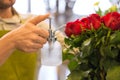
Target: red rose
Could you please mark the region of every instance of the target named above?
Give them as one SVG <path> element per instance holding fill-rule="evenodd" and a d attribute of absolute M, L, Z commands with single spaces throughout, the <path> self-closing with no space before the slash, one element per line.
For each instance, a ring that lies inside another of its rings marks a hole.
<path fill-rule="evenodd" d="M 69 37 L 72 35 L 79 35 L 81 32 L 82 31 L 80 27 L 80 23 L 79 20 L 77 20 L 73 22 L 68 22 L 66 25 L 65 30 L 65 34 Z"/>
<path fill-rule="evenodd" d="M 82 18 L 80 21 L 80 25 L 82 28 L 82 30 L 91 29 L 90 22 L 89 18 L 87 16 L 86 18 Z"/>
<path fill-rule="evenodd" d="M 112 30 L 116 30 L 120 29 L 120 14 L 117 12 L 111 12 L 102 17 L 102 20 L 106 27 L 108 27 L 112 29 Z"/>
<path fill-rule="evenodd" d="M 101 17 L 97 14 L 92 14 L 89 16 L 89 20 L 91 21 L 91 26 L 96 30 L 100 28 L 101 24 Z"/>
<path fill-rule="evenodd" d="M 83 25 L 81 26 L 87 29 L 91 29 L 94 28 L 95 30 L 99 29 L 99 28 L 101 25 L 101 19 L 99 15 L 97 14 L 91 14 L 91 15 L 85 18 L 83 18 L 80 20 L 80 24 Z"/>

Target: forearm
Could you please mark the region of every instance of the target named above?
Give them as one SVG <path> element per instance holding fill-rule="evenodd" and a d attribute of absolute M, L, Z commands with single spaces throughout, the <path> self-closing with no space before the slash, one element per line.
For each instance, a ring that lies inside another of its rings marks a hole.
<path fill-rule="evenodd" d="M 7 58 L 11 55 L 14 50 L 14 46 L 10 39 L 5 37 L 3 38 L 1 38 L 0 41 L 0 65 L 4 63 Z"/>

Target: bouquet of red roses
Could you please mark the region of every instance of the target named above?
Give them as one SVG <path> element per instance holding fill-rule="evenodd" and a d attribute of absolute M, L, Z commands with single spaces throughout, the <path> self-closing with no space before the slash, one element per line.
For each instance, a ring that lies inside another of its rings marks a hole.
<path fill-rule="evenodd" d="M 68 46 L 66 51 L 64 51 L 64 59 L 69 59 L 70 61 L 70 63 L 68 65 L 71 71 L 71 73 L 69 76 L 68 80 L 119 80 L 120 75 L 120 71 L 114 71 L 120 69 L 120 13 L 116 12 L 110 12 L 102 16 L 101 16 L 97 14 L 91 14 L 88 16 L 81 19 L 78 19 L 72 22 L 68 22 L 66 25 L 65 30 L 65 34 L 68 36 L 65 38 L 65 42 Z M 114 79 L 110 76 L 113 75 L 116 77 Z M 72 53 L 74 54 L 71 54 Z"/>

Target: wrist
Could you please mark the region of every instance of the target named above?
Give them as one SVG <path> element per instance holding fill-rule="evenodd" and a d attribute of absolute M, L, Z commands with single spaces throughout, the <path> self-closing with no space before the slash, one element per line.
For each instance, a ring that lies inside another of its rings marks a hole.
<path fill-rule="evenodd" d="M 13 38 L 9 36 L 4 36 L 0 39 L 0 43 L 4 46 L 2 47 L 9 50 L 14 50 L 15 48 L 15 44 Z"/>
<path fill-rule="evenodd" d="M 10 56 L 15 49 L 15 46 L 13 41 L 11 40 L 13 39 L 9 39 L 7 36 L 3 36 L 5 37 L 0 38 L 0 52 L 1 50 L 0 55 L 0 65 L 4 63 L 6 59 Z"/>

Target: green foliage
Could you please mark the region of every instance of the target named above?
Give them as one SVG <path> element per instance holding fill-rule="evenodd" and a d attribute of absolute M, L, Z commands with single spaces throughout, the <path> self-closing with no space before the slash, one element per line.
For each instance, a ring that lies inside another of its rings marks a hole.
<path fill-rule="evenodd" d="M 109 69 L 108 71 L 107 78 L 106 76 L 107 80 L 119 80 L 120 78 L 120 66 L 118 65 L 119 66 L 114 66 Z"/>
<path fill-rule="evenodd" d="M 102 27 L 96 31 L 94 30 L 89 31 L 89 30 L 84 33 L 83 33 L 79 36 L 73 36 L 69 38 L 65 38 L 65 43 L 69 46 L 66 51 L 67 52 L 63 52 L 64 60 L 69 59 L 70 63 L 69 62 L 68 66 L 71 71 L 71 74 L 69 75 L 68 80 L 98 80 L 98 78 L 100 78 L 99 80 L 105 80 L 106 77 L 105 77 L 107 74 L 107 80 L 113 80 L 109 78 L 111 77 L 110 76 L 114 73 L 118 74 L 113 78 L 115 78 L 114 80 L 117 80 L 116 76 L 120 76 L 120 72 L 117 72 L 116 68 L 115 70 L 111 70 L 113 65 L 115 66 L 115 65 L 120 63 L 119 60 L 117 60 L 120 50 L 120 36 L 119 38 L 120 32 L 118 31 L 114 32 L 110 29 L 107 28 L 102 25 Z M 73 51 L 75 47 L 76 48 L 80 51 L 77 52 Z M 120 67 L 120 65 L 116 65 L 119 67 Z M 74 53 L 76 54 L 73 54 Z"/>

